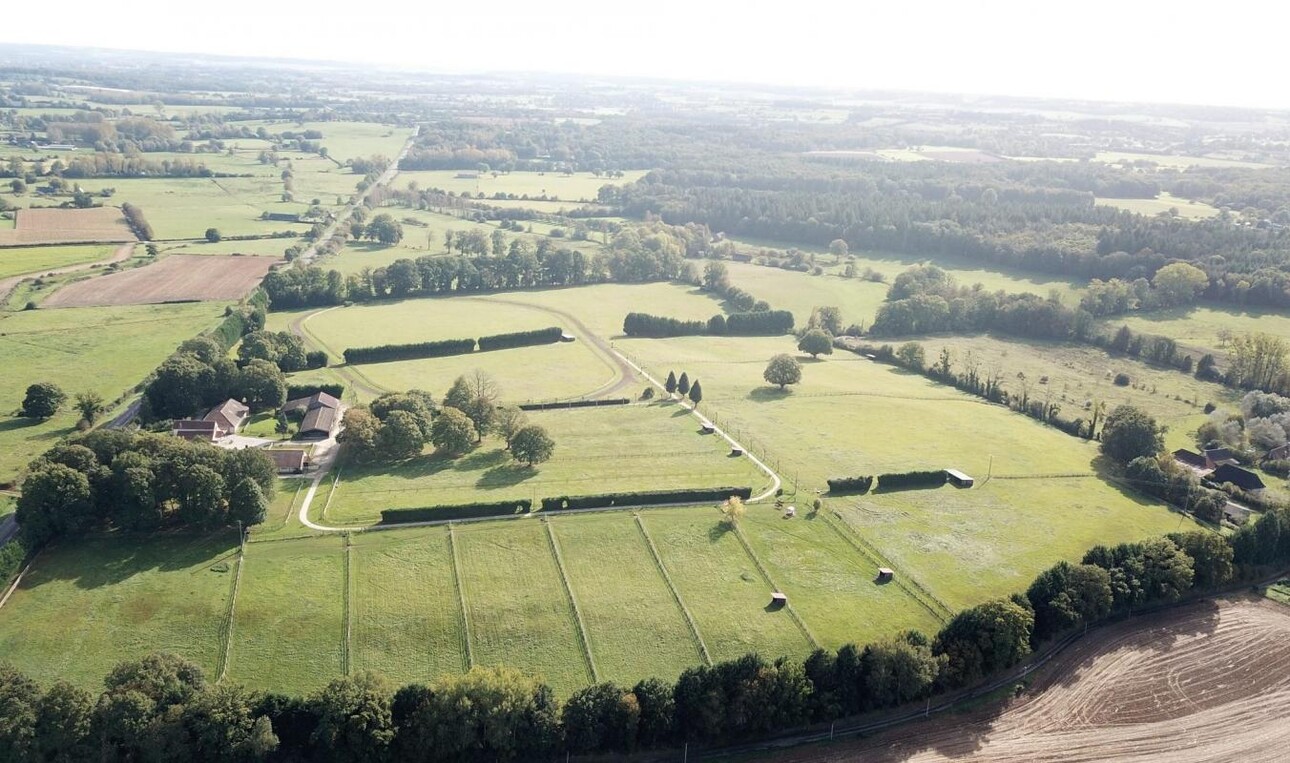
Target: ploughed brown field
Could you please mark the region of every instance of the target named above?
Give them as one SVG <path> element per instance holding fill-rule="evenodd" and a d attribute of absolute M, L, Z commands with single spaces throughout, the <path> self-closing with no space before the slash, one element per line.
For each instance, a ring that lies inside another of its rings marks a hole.
<path fill-rule="evenodd" d="M 869 739 L 780 753 L 775 758 L 798 763 L 834 761 L 1107 761 L 1283 761 L 1290 757 L 1290 648 L 1290 607 L 1258 597 L 1198 604 L 1117 624 L 1085 638 L 1053 661 L 1026 694 L 1003 705 L 911 724 Z"/>
<path fill-rule="evenodd" d="M 15 225 L 12 230 L 0 229 L 0 245 L 22 245 L 91 242 L 123 242 L 136 240 L 119 208 L 107 206 L 87 209 L 21 209 L 16 212 Z"/>
<path fill-rule="evenodd" d="M 43 308 L 131 305 L 183 301 L 211 301 L 236 300 L 246 295 L 260 282 L 276 260 L 266 257 L 171 255 L 151 265 L 68 284 L 42 302 Z"/>

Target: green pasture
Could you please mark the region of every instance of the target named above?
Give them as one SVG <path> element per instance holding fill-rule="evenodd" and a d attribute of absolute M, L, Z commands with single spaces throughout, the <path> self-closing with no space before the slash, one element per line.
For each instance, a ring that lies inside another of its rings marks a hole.
<path fill-rule="evenodd" d="M 202 238 L 207 228 L 215 227 L 225 235 L 266 234 L 281 230 L 306 230 L 308 226 L 260 219 L 262 212 L 303 213 L 309 208 L 305 202 L 281 202 L 282 182 L 275 177 L 260 176 L 251 178 L 155 178 L 133 179 L 111 178 L 82 180 L 82 186 L 91 192 L 107 186 L 116 188 L 113 203 L 129 202 L 140 208 L 158 239 Z"/>
<path fill-rule="evenodd" d="M 729 457 L 729 448 L 723 439 L 700 434 L 698 422 L 675 404 L 660 404 L 529 412 L 528 420 L 546 428 L 557 445 L 553 459 L 532 468 L 516 462 L 498 439 L 490 437 L 469 454 L 451 460 L 430 452 L 399 464 L 346 465 L 330 497 L 321 488 L 310 513 L 334 525 L 370 524 L 379 521 L 381 509 L 422 507 L 628 491 L 750 485 L 755 495 L 768 485 L 768 478 L 746 459 Z"/>
<path fill-rule="evenodd" d="M 0 419 L 0 481 L 12 480 L 26 463 L 74 430 L 78 417 L 72 408 L 72 399 L 77 392 L 95 391 L 111 402 L 143 379 L 182 342 L 215 325 L 223 311 L 223 304 L 187 304 L 56 309 L 0 313 L 0 412 L 7 414 L 20 408 L 27 386 L 44 380 L 61 386 L 68 396 L 68 402 L 58 414 L 43 423 L 17 417 Z"/>
<path fill-rule="evenodd" d="M 460 576 L 475 663 L 479 665 L 522 665 L 527 672 L 543 676 L 561 696 L 593 681 L 578 634 L 578 627 L 543 523 L 534 520 L 469 525 L 453 530 L 460 561 Z M 452 605 L 451 599 L 440 603 L 445 608 Z"/>
<path fill-rule="evenodd" d="M 1171 213 L 1176 210 L 1179 217 L 1198 220 L 1219 215 L 1219 210 L 1210 205 L 1173 196 L 1167 192 L 1163 192 L 1153 199 L 1097 198 L 1096 204 L 1110 206 L 1147 216 L 1152 216 L 1163 213 Z"/>
<path fill-rule="evenodd" d="M 300 540 L 248 544 L 236 604 L 229 650 L 228 678 L 253 688 L 300 693 L 316 690 L 344 671 L 346 576 L 344 540 L 340 535 Z"/>
<path fill-rule="evenodd" d="M 905 257 L 894 255 L 865 253 L 856 259 L 858 274 L 868 267 L 886 276 L 886 283 L 868 281 L 858 277 L 849 279 L 841 276 L 842 267 L 832 265 L 834 257 L 829 254 L 817 254 L 817 263 L 827 270 L 822 276 L 747 263 L 725 262 L 731 282 L 759 299 L 769 302 L 773 308 L 792 310 L 799 324 L 805 323 L 814 307 L 827 305 L 841 308 L 845 324 L 870 324 L 885 298 L 891 281 L 903 270 L 920 263 L 934 264 L 952 275 L 960 285 L 969 286 L 979 283 L 988 291 L 1034 293 L 1045 297 L 1055 290 L 1066 304 L 1077 304 L 1081 283 L 1011 271 L 988 269 L 967 261 Z"/>
<path fill-rule="evenodd" d="M 1203 409 L 1208 402 L 1221 407 L 1235 407 L 1242 393 L 1214 383 L 1197 380 L 1193 375 L 1157 366 L 1125 356 L 1115 356 L 1097 348 L 1083 345 L 983 336 L 945 336 L 918 338 L 930 363 L 939 358 L 942 348 L 950 349 L 953 372 L 962 373 L 969 362 L 976 362 L 983 376 L 997 370 L 1004 389 L 1017 396 L 1028 388 L 1031 399 L 1047 399 L 1060 404 L 1062 417 L 1090 419 L 1093 404 L 1104 402 L 1108 412 L 1118 405 L 1130 404 L 1141 408 L 1170 428 L 1165 437 L 1170 449 L 1194 446 L 1193 432 L 1206 418 Z M 1130 375 L 1130 386 L 1118 386 L 1113 381 L 1120 372 Z"/>
<path fill-rule="evenodd" d="M 630 312 L 642 312 L 673 317 L 684 320 L 705 320 L 722 312 L 720 303 L 698 288 L 669 283 L 647 284 L 605 284 L 565 289 L 553 289 L 504 293 L 490 296 L 496 301 L 530 306 L 569 314 L 602 339 L 615 339 L 622 336 L 624 318 Z"/>
<path fill-rule="evenodd" d="M 112 535 L 65 541 L 43 550 L 0 614 L 0 656 L 43 684 L 63 679 L 87 688 L 101 687 L 103 678 L 116 663 L 157 651 L 169 651 L 196 662 L 213 679 L 219 664 L 222 632 L 236 564 L 237 545 L 234 531 L 222 531 L 209 535 L 163 535 L 148 539 Z"/>
<path fill-rule="evenodd" d="M 1212 353 L 1222 361 L 1226 357 L 1228 345 L 1223 337 L 1252 333 L 1264 333 L 1282 337 L 1290 337 L 1290 315 L 1284 311 L 1256 308 L 1243 308 L 1213 305 L 1155 311 L 1106 320 L 1105 325 L 1109 332 L 1121 325 L 1127 325 L 1136 332 L 1168 336 L 1174 339 L 1184 348 L 1202 353 Z"/>
<path fill-rule="evenodd" d="M 222 256 L 237 256 L 235 255 L 282 257 L 285 250 L 291 246 L 303 242 L 298 238 L 265 238 L 248 240 L 224 240 L 213 243 L 208 242 L 203 239 L 199 240 L 158 245 L 161 254 L 176 254 Z"/>
<path fill-rule="evenodd" d="M 116 247 L 99 245 L 64 246 L 0 248 L 0 278 L 29 274 L 38 275 L 51 269 L 108 259 Z"/>
<path fill-rule="evenodd" d="M 401 171 L 395 183 L 402 186 L 415 181 L 421 189 L 437 188 L 441 190 L 474 196 L 484 192 L 486 198 L 500 192 L 533 198 L 543 196 L 565 202 L 594 202 L 601 187 L 605 185 L 627 185 L 644 176 L 644 171 L 625 172 L 622 178 L 597 177 L 589 172 L 566 175 L 556 172 L 523 172 L 499 173 L 496 177 L 491 173 L 465 173 L 453 170 L 434 171 Z M 477 174 L 475 178 L 458 178 L 458 174 Z"/>
<path fill-rule="evenodd" d="M 463 671 L 468 668 L 460 607 L 456 590 L 447 528 L 430 528 L 426 530 L 361 534 L 353 537 L 351 546 L 353 670 L 371 669 L 407 681 L 426 681 L 443 674 Z"/>
<path fill-rule="evenodd" d="M 825 490 L 827 477 L 954 467 L 990 482 L 968 490 L 912 491 L 825 500 L 828 508 L 860 507 L 869 512 L 861 531 L 866 539 L 953 608 L 973 604 L 991 595 L 1006 595 L 1058 559 L 1077 559 L 1093 544 L 1135 539 L 1191 525 L 1166 509 L 1100 479 L 1097 446 L 905 371 L 842 353 L 816 362 L 804 358 L 802 383 L 784 393 L 761 380 L 765 363 L 774 353 L 793 351 L 792 339 L 683 338 L 621 341 L 620 346 L 657 378 L 681 369 L 703 380 L 705 411 L 757 452 L 801 491 Z"/>

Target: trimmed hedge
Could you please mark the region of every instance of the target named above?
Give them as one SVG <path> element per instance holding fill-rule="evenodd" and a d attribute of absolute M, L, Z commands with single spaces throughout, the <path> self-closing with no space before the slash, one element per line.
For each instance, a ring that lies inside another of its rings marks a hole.
<path fill-rule="evenodd" d="M 472 353 L 477 342 L 472 338 L 401 344 L 348 348 L 343 353 L 346 363 L 351 364 L 382 362 L 447 356 Z"/>
<path fill-rule="evenodd" d="M 382 510 L 380 524 L 395 524 L 426 521 L 469 519 L 503 516 L 530 512 L 533 502 L 529 499 L 519 499 L 501 502 L 390 509 Z"/>
<path fill-rule="evenodd" d="M 947 483 L 948 475 L 944 470 L 934 470 L 932 471 L 916 471 L 901 473 L 882 474 L 877 478 L 879 487 L 884 490 L 917 488 L 922 487 L 938 487 Z"/>
<path fill-rule="evenodd" d="M 703 321 L 684 321 L 673 318 L 633 312 L 628 314 L 624 320 L 623 331 L 627 336 L 657 338 L 698 335 L 703 335 L 707 333 L 707 323 Z"/>
<path fill-rule="evenodd" d="M 858 476 L 827 479 L 827 483 L 830 493 L 866 493 L 872 488 L 875 478 L 872 476 Z"/>
<path fill-rule="evenodd" d="M 562 328 L 554 326 L 542 329 L 486 336 L 478 338 L 478 347 L 480 351 L 486 351 L 536 345 L 546 344 L 558 342 L 563 334 Z"/>
<path fill-rule="evenodd" d="M 794 324 L 794 316 L 789 310 L 768 310 L 764 311 L 733 313 L 726 318 L 726 334 L 731 335 L 780 335 L 792 331 Z"/>
<path fill-rule="evenodd" d="M 540 403 L 529 403 L 517 405 L 520 410 L 543 410 L 566 409 L 586 407 L 595 407 L 625 405 L 631 402 L 629 398 L 608 398 L 595 400 L 582 400 Z"/>
<path fill-rule="evenodd" d="M 338 399 L 342 399 L 345 391 L 345 385 L 337 383 L 321 383 L 313 384 L 287 385 L 287 399 L 291 400 L 310 396 L 318 392 L 323 392 L 329 394 Z"/>
<path fill-rule="evenodd" d="M 562 496 L 542 499 L 541 506 L 543 511 L 592 509 L 619 506 L 684 503 L 692 502 L 697 503 L 718 500 L 724 500 L 734 495 L 747 500 L 751 495 L 751 487 L 721 487 L 717 488 L 662 491 L 647 491 L 579 496 Z"/>

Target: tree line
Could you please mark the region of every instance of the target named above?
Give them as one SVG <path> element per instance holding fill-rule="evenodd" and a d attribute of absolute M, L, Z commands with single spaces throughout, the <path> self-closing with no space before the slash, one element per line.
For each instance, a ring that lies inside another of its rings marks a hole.
<path fill-rule="evenodd" d="M 1038 648 L 1078 628 L 1258 576 L 1270 566 L 1290 561 L 1290 509 L 1271 511 L 1229 537 L 1201 531 L 1090 549 L 1078 565 L 1063 561 L 1039 574 L 1024 592 L 962 610 L 932 636 L 909 630 L 867 645 L 847 644 L 836 650 L 818 649 L 803 660 L 765 658 L 756 654 L 688 669 L 673 683 L 650 678 L 629 686 L 606 682 L 579 689 L 562 704 L 544 683 L 506 667 L 482 668 L 398 687 L 370 671 L 338 678 L 306 698 L 255 692 L 230 683 L 210 684 L 197 666 L 172 655 L 152 655 L 114 667 L 98 696 L 61 682 L 44 689 L 13 668 L 0 668 L 0 756 L 6 759 L 85 760 L 195 759 L 217 761 L 485 761 L 552 758 L 562 754 L 621 754 L 688 744 L 717 745 L 736 743 L 814 723 L 895 707 L 975 685 L 1018 664 Z"/>

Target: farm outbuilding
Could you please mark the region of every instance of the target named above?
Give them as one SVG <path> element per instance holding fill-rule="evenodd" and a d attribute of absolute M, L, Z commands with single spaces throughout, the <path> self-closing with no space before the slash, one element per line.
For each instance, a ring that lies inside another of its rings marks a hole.
<path fill-rule="evenodd" d="M 743 456 L 744 454 L 743 449 L 736 447 L 731 449 L 730 455 L 733 457 Z"/>
<path fill-rule="evenodd" d="M 771 597 L 771 601 L 768 606 L 773 609 L 780 609 L 787 605 L 787 595 L 777 591 L 772 593 Z"/>
<path fill-rule="evenodd" d="M 707 435 L 715 433 L 715 427 L 711 424 L 703 424 L 701 427 L 701 433 Z"/>
<path fill-rule="evenodd" d="M 946 469 L 945 471 L 949 482 L 955 486 L 961 488 L 968 488 L 972 487 L 974 483 L 974 478 L 956 469 Z"/>
<path fill-rule="evenodd" d="M 894 578 L 894 572 L 891 568 L 879 567 L 876 582 L 881 583 L 891 582 Z"/>

